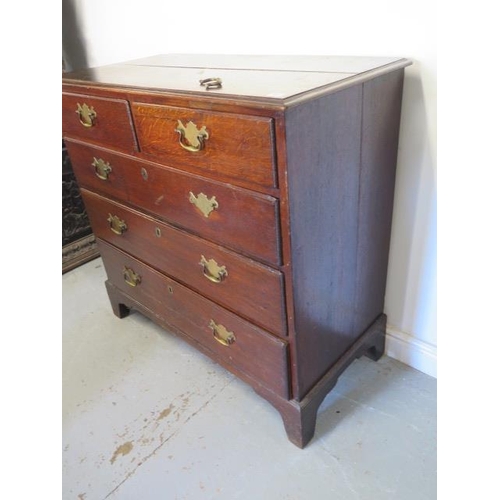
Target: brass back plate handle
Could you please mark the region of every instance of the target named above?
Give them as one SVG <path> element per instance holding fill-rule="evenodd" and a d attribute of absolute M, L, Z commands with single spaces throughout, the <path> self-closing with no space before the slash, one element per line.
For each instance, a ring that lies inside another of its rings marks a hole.
<path fill-rule="evenodd" d="M 203 275 L 210 281 L 216 283 L 220 283 L 228 276 L 228 272 L 225 266 L 219 266 L 214 259 L 207 260 L 202 254 L 200 264 L 203 269 Z"/>
<path fill-rule="evenodd" d="M 120 219 L 118 216 L 110 214 L 109 212 L 109 216 L 107 220 L 109 224 L 111 231 L 118 235 L 122 235 L 127 229 L 127 225 L 124 220 Z"/>
<path fill-rule="evenodd" d="M 123 272 L 123 277 L 125 281 L 129 286 L 134 287 L 135 287 L 141 283 L 141 276 L 137 274 L 134 270 L 125 266 L 124 265 Z"/>
<path fill-rule="evenodd" d="M 214 339 L 220 343 L 225 346 L 229 346 L 236 342 L 236 338 L 233 332 L 227 330 L 224 326 L 220 324 L 216 324 L 212 318 L 209 323 L 209 327 L 213 332 Z"/>
<path fill-rule="evenodd" d="M 185 126 L 180 119 L 179 121 L 175 130 L 179 135 L 179 145 L 186 150 L 192 152 L 200 152 L 205 146 L 205 142 L 210 137 L 205 125 L 199 129 L 191 120 Z"/>
<path fill-rule="evenodd" d="M 214 195 L 209 199 L 204 193 L 200 193 L 196 196 L 191 192 L 189 192 L 189 200 L 204 216 L 208 218 L 212 211 L 216 210 L 220 206 Z"/>
<path fill-rule="evenodd" d="M 94 168 L 95 174 L 99 179 L 104 180 L 108 180 L 109 176 L 109 175 L 112 171 L 111 165 L 107 162 L 102 159 L 98 159 L 94 157 L 92 164 Z"/>
<path fill-rule="evenodd" d="M 76 112 L 78 115 L 80 123 L 86 128 L 90 128 L 94 126 L 97 116 L 97 114 L 93 107 L 86 104 L 80 105 L 80 103 L 77 103 L 77 108 Z"/>

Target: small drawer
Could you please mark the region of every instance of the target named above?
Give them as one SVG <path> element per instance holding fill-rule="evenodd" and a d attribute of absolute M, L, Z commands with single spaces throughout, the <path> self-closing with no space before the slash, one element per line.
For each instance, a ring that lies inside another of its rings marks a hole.
<path fill-rule="evenodd" d="M 289 398 L 289 390 L 287 362 L 287 343 L 267 333 L 259 328 L 146 265 L 138 260 L 98 239 L 98 245 L 110 282 L 127 295 L 149 309 L 172 326 L 198 342 L 214 354 L 218 362 L 231 365 L 267 387 L 285 399 Z"/>
<path fill-rule="evenodd" d="M 266 187 L 276 187 L 273 122 L 271 118 L 249 116 L 212 112 L 183 108 L 132 103 L 132 109 L 141 153 L 167 165 L 245 187 L 249 185 L 258 185 Z"/>
<path fill-rule="evenodd" d="M 92 226 L 94 234 L 136 257 L 162 272 L 187 285 L 216 302 L 236 312 L 262 327 L 281 336 L 286 336 L 286 322 L 282 274 L 278 271 L 198 238 L 122 205 L 82 189 L 82 195 Z"/>
<path fill-rule="evenodd" d="M 103 98 L 85 95 L 63 93 L 62 110 L 62 117 L 63 137 L 73 137 L 101 144 L 128 152 L 136 152 L 137 148 L 128 102 L 124 100 Z"/>
<path fill-rule="evenodd" d="M 226 185 L 114 152 L 73 141 L 65 141 L 79 185 L 128 203 L 177 226 L 187 229 L 205 238 L 228 247 L 251 257 L 277 265 L 281 264 L 278 231 L 278 200 L 273 197 Z"/>

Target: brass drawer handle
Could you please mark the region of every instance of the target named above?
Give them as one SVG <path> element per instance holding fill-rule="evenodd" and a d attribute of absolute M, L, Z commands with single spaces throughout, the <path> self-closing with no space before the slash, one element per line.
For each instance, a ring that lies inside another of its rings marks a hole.
<path fill-rule="evenodd" d="M 90 128 L 94 126 L 97 114 L 92 106 L 89 107 L 85 102 L 82 106 L 77 102 L 77 108 L 76 112 L 78 115 L 80 123 L 86 128 Z"/>
<path fill-rule="evenodd" d="M 225 266 L 219 266 L 215 260 L 211 259 L 207 261 L 203 254 L 199 263 L 203 269 L 203 275 L 210 281 L 216 283 L 222 282 L 224 278 L 228 276 L 227 270 Z"/>
<path fill-rule="evenodd" d="M 111 231 L 118 235 L 122 235 L 128 228 L 127 225 L 124 220 L 121 220 L 118 216 L 110 214 L 109 212 L 109 216 L 107 220 L 109 224 Z"/>
<path fill-rule="evenodd" d="M 175 130 L 179 135 L 179 145 L 186 150 L 192 152 L 199 152 L 204 148 L 205 142 L 209 137 L 209 134 L 204 125 L 199 130 L 197 127 L 192 121 L 189 121 L 186 126 L 178 119 L 178 124 Z"/>
<path fill-rule="evenodd" d="M 134 270 L 125 266 L 124 265 L 123 272 L 123 277 L 125 281 L 129 286 L 134 287 L 135 287 L 141 283 L 141 276 L 137 274 Z"/>
<path fill-rule="evenodd" d="M 99 179 L 104 180 L 108 180 L 109 176 L 109 175 L 112 171 L 111 165 L 107 162 L 102 159 L 98 159 L 94 157 L 92 164 L 94 168 L 95 174 Z"/>
<path fill-rule="evenodd" d="M 208 78 L 200 80 L 199 81 L 200 85 L 205 87 L 206 90 L 214 89 L 218 89 L 222 88 L 222 82 L 221 78 L 216 77 L 218 78 Z"/>
<path fill-rule="evenodd" d="M 219 207 L 219 205 L 214 195 L 209 199 L 204 193 L 200 193 L 196 196 L 191 192 L 189 192 L 189 201 L 196 206 L 196 207 L 204 216 L 208 218 L 211 212 Z"/>
<path fill-rule="evenodd" d="M 223 325 L 217 324 L 211 318 L 209 325 L 213 332 L 214 339 L 220 343 L 225 346 L 229 346 L 236 342 L 236 338 L 233 332 L 227 330 Z"/>

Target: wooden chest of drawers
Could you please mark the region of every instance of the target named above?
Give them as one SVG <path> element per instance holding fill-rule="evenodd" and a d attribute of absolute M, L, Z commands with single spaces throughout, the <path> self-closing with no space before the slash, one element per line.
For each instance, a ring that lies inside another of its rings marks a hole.
<path fill-rule="evenodd" d="M 385 338 L 384 298 L 389 247 L 404 67 L 411 63 L 405 59 L 387 58 L 165 55 L 63 75 L 63 133 L 108 276 L 106 284 L 113 311 L 122 318 L 133 308 L 180 336 L 252 386 L 281 413 L 289 439 L 302 448 L 313 437 L 318 406 L 351 361 L 364 354 L 376 360 L 383 354 Z"/>

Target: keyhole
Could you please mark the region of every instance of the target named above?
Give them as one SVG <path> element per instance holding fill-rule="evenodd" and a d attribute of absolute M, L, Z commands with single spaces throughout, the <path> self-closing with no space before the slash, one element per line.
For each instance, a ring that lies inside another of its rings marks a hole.
<path fill-rule="evenodd" d="M 145 181 L 146 180 L 148 179 L 148 174 L 147 170 L 143 167 L 142 169 L 141 167 L 141 175 Z"/>
<path fill-rule="evenodd" d="M 168 286 L 168 292 L 171 294 L 173 294 L 173 290 L 172 286 Z"/>
<path fill-rule="evenodd" d="M 160 228 L 156 227 L 155 230 L 155 234 L 157 237 L 161 237 L 161 232 Z"/>

